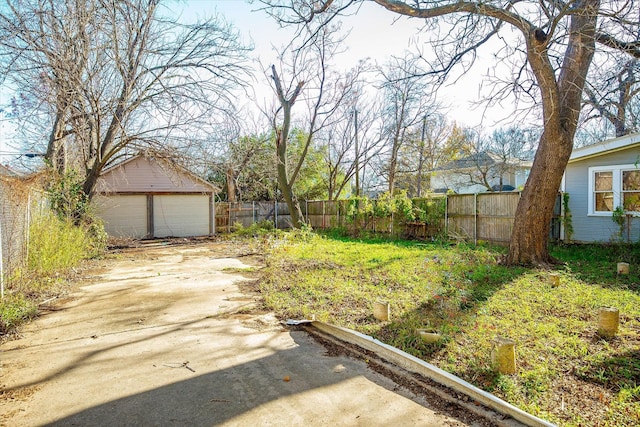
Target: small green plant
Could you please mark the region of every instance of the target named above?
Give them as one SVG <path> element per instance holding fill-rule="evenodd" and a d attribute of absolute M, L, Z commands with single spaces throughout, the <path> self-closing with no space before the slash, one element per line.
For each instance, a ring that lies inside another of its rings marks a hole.
<path fill-rule="evenodd" d="M 621 242 L 624 235 L 624 228 L 626 219 L 626 215 L 623 206 L 617 206 L 612 212 L 612 221 L 617 224 L 619 228 L 618 235 Z"/>
<path fill-rule="evenodd" d="M 24 296 L 20 294 L 10 294 L 1 299 L 0 300 L 0 336 L 5 335 L 13 331 L 19 325 L 33 318 L 37 315 L 37 306 L 34 302 L 29 300 Z"/>
<path fill-rule="evenodd" d="M 376 218 L 388 218 L 392 216 L 396 211 L 396 206 L 395 201 L 393 195 L 388 192 L 385 192 L 376 199 L 374 203 L 374 209 L 373 213 Z"/>
<path fill-rule="evenodd" d="M 574 231 L 572 221 L 572 214 L 569 205 L 570 195 L 566 192 L 562 194 L 563 209 L 562 222 L 564 226 L 565 237 L 566 241 L 570 243 L 572 239 L 573 233 Z"/>
<path fill-rule="evenodd" d="M 311 225 L 304 222 L 299 229 L 294 229 L 290 231 L 290 232 L 286 234 L 287 239 L 291 241 L 304 242 L 308 242 L 317 237 L 316 236 Z"/>
<path fill-rule="evenodd" d="M 252 224 L 248 227 L 244 227 L 242 223 L 238 222 L 234 223 L 233 228 L 233 234 L 237 236 L 256 237 L 275 233 L 277 231 L 272 221 L 267 220 L 263 220 Z"/>
<path fill-rule="evenodd" d="M 408 196 L 406 190 L 403 190 L 394 195 L 395 212 L 399 215 L 402 222 L 408 222 L 416 220 L 415 212 L 412 200 Z"/>
<path fill-rule="evenodd" d="M 427 224 L 432 231 L 430 232 L 433 237 L 438 238 L 445 236 L 445 230 L 444 223 L 446 208 L 446 197 L 436 196 L 419 199 L 414 199 L 413 204 L 414 216 L 417 221 Z"/>
<path fill-rule="evenodd" d="M 77 224 L 84 221 L 89 212 L 90 201 L 88 196 L 83 192 L 83 180 L 77 171 L 70 169 L 62 174 L 53 172 L 50 179 L 47 190 L 51 209 L 57 214 L 60 219 L 65 219 L 70 218 Z"/>
<path fill-rule="evenodd" d="M 81 260 L 95 255 L 96 247 L 87 229 L 74 225 L 71 219 L 62 219 L 52 213 L 46 213 L 38 217 L 32 222 L 30 230 L 29 249 L 27 268 L 30 274 L 40 276 L 54 273 L 62 269 L 66 269 L 77 265 Z"/>
<path fill-rule="evenodd" d="M 346 218 L 348 222 L 353 223 L 357 223 L 367 219 L 374 214 L 374 206 L 371 200 L 366 196 L 361 196 L 359 197 L 354 197 L 349 199 L 346 211 Z"/>

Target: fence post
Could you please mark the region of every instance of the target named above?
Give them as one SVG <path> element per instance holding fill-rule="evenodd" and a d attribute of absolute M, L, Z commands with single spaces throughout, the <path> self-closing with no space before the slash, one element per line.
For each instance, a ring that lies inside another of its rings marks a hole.
<path fill-rule="evenodd" d="M 448 196 L 449 195 L 445 194 L 445 205 L 444 222 L 444 226 L 445 236 L 448 240 L 449 237 L 448 232 Z"/>
<path fill-rule="evenodd" d="M 477 232 L 478 212 L 477 206 L 478 200 L 478 194 L 474 192 L 474 245 L 477 245 Z"/>
<path fill-rule="evenodd" d="M 0 298 L 3 299 L 4 297 L 4 272 L 3 261 L 4 255 L 3 251 L 4 243 L 3 245 L 2 224 L 2 217 L 0 217 Z"/>
<path fill-rule="evenodd" d="M 278 213 L 277 200 L 274 200 L 274 214 L 275 224 L 275 228 L 278 229 Z"/>
<path fill-rule="evenodd" d="M 255 225 L 256 222 L 256 216 L 255 205 L 255 201 L 253 201 L 252 204 L 252 220 Z"/>
<path fill-rule="evenodd" d="M 321 225 L 322 223 L 322 229 L 328 228 L 326 226 L 326 218 L 325 220 L 326 212 L 326 203 L 323 199 L 322 204 L 322 220 Z"/>

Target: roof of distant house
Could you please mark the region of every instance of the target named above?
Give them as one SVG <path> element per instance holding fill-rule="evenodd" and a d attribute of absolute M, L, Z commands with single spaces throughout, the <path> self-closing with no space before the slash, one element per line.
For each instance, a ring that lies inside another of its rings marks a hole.
<path fill-rule="evenodd" d="M 493 153 L 487 152 L 481 152 L 445 163 L 441 166 L 436 167 L 434 170 L 438 171 L 459 170 L 468 169 L 478 167 L 484 167 L 502 163 L 503 159 L 499 156 Z M 523 166 L 531 166 L 531 161 L 513 158 L 511 164 Z"/>

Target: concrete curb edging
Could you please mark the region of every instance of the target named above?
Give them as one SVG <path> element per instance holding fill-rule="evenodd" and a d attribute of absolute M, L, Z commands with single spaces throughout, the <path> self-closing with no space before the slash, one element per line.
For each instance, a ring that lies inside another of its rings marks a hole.
<path fill-rule="evenodd" d="M 478 402 L 498 412 L 509 416 L 526 425 L 534 427 L 556 427 L 554 424 L 534 416 L 508 403 L 437 367 L 376 339 L 372 337 L 346 328 L 340 327 L 317 321 L 310 322 L 310 324 L 319 330 L 346 342 L 353 344 L 372 352 L 384 359 L 408 371 L 420 374 L 438 383 L 468 396 Z"/>

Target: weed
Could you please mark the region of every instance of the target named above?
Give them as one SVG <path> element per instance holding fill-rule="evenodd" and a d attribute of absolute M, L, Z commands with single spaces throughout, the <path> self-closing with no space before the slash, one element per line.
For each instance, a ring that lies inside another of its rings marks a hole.
<path fill-rule="evenodd" d="M 13 331 L 18 326 L 36 316 L 37 312 L 37 306 L 34 302 L 29 300 L 24 296 L 20 294 L 9 294 L 0 300 L 0 336 L 5 335 Z"/>
<path fill-rule="evenodd" d="M 84 229 L 76 226 L 69 220 L 61 219 L 50 213 L 37 218 L 32 224 L 30 231 L 28 266 L 28 271 L 36 275 L 45 275 L 74 266 L 81 260 L 88 257 L 91 252 L 91 240 Z"/>
<path fill-rule="evenodd" d="M 106 246 L 106 240 L 103 227 L 98 222 L 77 226 L 72 218 L 61 217 L 49 211 L 37 217 L 30 223 L 27 264 L 8 280 L 8 295 L 0 301 L 0 335 L 5 335 L 12 332 L 21 324 L 35 317 L 37 313 L 37 301 L 60 294 L 67 287 L 64 277 L 64 272 L 79 264 L 81 260 L 100 255 Z"/>

